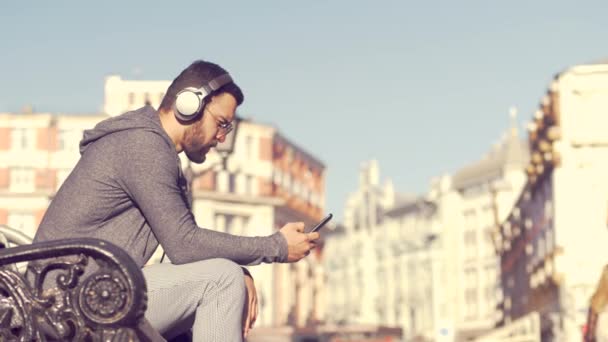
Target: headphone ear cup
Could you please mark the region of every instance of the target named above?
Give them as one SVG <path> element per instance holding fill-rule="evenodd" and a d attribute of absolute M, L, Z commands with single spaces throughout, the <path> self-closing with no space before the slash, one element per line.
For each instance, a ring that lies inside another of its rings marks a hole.
<path fill-rule="evenodd" d="M 175 113 L 178 118 L 184 121 L 189 121 L 194 119 L 201 110 L 201 107 L 204 105 L 202 100 L 198 94 L 192 91 L 188 90 L 184 90 L 177 94 L 175 102 Z"/>

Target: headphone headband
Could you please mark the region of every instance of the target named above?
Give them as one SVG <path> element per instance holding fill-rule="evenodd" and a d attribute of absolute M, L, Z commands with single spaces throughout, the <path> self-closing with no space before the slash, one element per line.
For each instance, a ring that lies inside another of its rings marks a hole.
<path fill-rule="evenodd" d="M 207 92 L 210 93 L 217 90 L 223 86 L 229 83 L 232 83 L 233 81 L 230 75 L 226 73 L 226 74 L 221 75 L 213 79 L 207 84 L 211 91 Z"/>

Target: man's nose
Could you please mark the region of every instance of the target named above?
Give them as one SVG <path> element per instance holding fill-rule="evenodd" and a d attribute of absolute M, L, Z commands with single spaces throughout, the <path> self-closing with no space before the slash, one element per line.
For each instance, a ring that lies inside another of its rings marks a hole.
<path fill-rule="evenodd" d="M 225 141 L 226 137 L 226 135 L 222 134 L 221 134 L 216 137 L 219 142 L 222 143 Z"/>

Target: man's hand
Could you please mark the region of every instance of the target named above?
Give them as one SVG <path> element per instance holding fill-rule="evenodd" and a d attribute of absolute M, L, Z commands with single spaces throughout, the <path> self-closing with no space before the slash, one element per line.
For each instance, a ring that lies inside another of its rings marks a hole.
<path fill-rule="evenodd" d="M 280 231 L 287 241 L 288 247 L 288 262 L 296 262 L 308 255 L 312 249 L 316 246 L 316 241 L 320 236 L 318 232 L 310 233 L 304 233 L 304 222 L 291 222 L 293 223 L 288 223 L 281 228 Z"/>
<path fill-rule="evenodd" d="M 249 332 L 252 328 L 257 318 L 258 310 L 257 297 L 257 293 L 255 287 L 254 282 L 251 276 L 245 274 L 245 282 L 247 291 L 247 295 L 246 302 L 244 307 L 243 316 L 243 335 L 246 339 Z"/>

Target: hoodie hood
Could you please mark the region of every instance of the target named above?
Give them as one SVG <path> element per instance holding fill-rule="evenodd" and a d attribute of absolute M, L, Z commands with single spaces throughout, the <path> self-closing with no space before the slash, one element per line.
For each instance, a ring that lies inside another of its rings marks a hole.
<path fill-rule="evenodd" d="M 104 120 L 98 123 L 93 129 L 85 130 L 83 134 L 83 138 L 80 143 L 80 153 L 83 154 L 88 147 L 96 141 L 108 135 L 118 132 L 129 130 L 144 130 L 156 133 L 163 137 L 168 144 L 174 148 L 174 144 L 161 125 L 158 112 L 152 106 L 146 106 L 134 111 L 127 112 L 121 115 Z"/>

